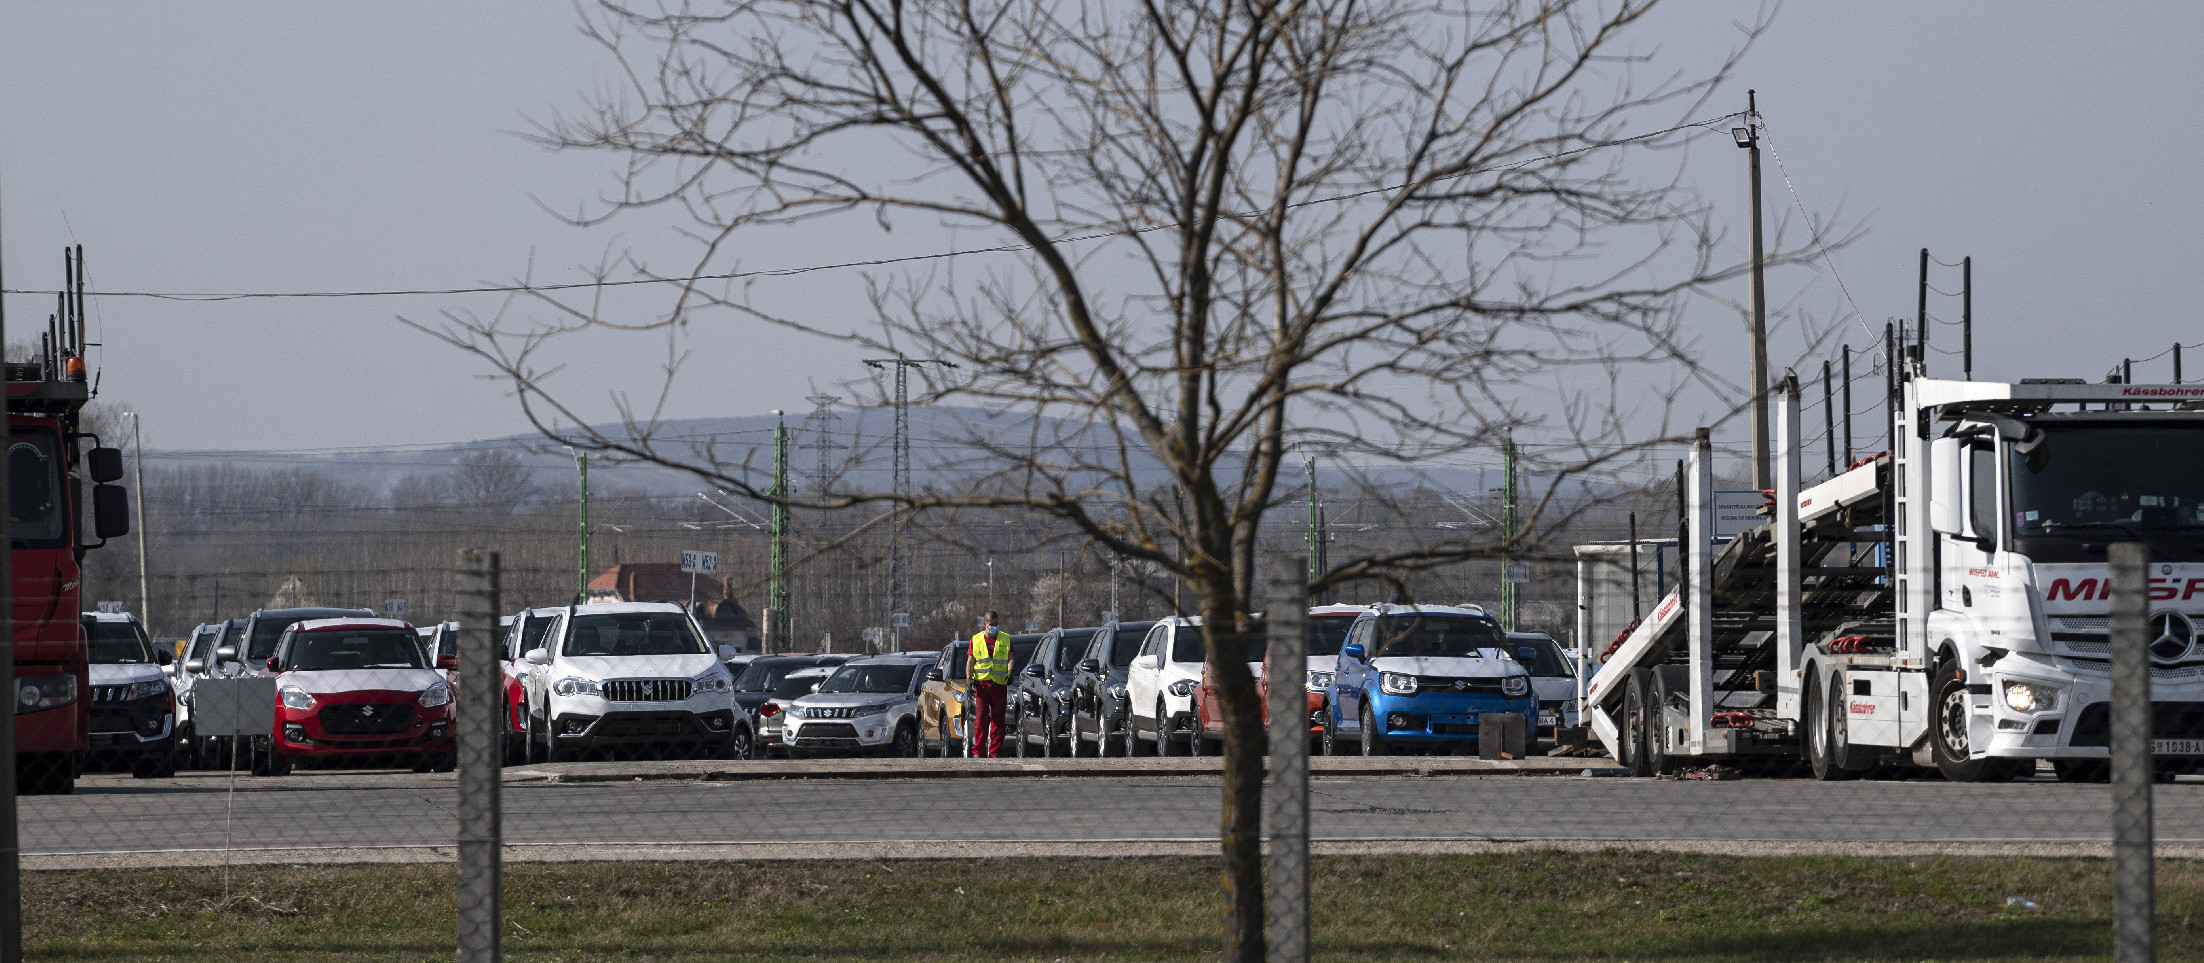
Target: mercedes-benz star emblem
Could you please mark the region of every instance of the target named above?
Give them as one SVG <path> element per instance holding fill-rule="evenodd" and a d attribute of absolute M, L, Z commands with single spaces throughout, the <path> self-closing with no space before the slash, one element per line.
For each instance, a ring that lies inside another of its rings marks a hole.
<path fill-rule="evenodd" d="M 2194 628 L 2189 618 L 2179 612 L 2163 611 L 2152 615 L 2148 623 L 2154 637 L 2148 646 L 2154 658 L 2164 662 L 2177 659 L 2187 652 L 2193 642 Z"/>

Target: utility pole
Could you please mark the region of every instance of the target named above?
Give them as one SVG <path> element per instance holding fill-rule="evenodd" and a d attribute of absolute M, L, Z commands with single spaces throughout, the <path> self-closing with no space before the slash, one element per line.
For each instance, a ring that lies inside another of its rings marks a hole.
<path fill-rule="evenodd" d="M 1962 258 L 1962 292 L 1963 380 L 1972 381 L 1973 357 L 1972 351 L 1973 347 L 1971 309 L 1971 255 Z"/>
<path fill-rule="evenodd" d="M 1753 453 L 1753 488 L 1765 491 L 1772 486 L 1770 470 L 1766 308 L 1764 284 L 1763 228 L 1760 150 L 1757 135 L 1758 115 L 1755 91 L 1748 90 L 1747 126 L 1732 131 L 1738 146 L 1749 151 L 1751 269 L 1750 273 L 1751 331 L 1751 370 Z"/>
<path fill-rule="evenodd" d="M 588 460 L 586 452 L 576 451 L 570 446 L 565 446 L 575 459 L 579 476 L 578 545 L 578 567 L 577 590 L 574 597 L 575 604 L 581 604 L 587 601 L 586 590 L 589 567 L 589 551 L 588 492 L 587 469 Z"/>
<path fill-rule="evenodd" d="M 1824 435 L 1827 464 L 1827 476 L 1833 478 L 1837 473 L 1835 412 L 1831 363 L 1825 359 L 1822 363 L 1822 380 L 1824 391 L 1825 431 Z"/>
<path fill-rule="evenodd" d="M 792 651 L 792 618 L 788 577 L 789 510 L 786 501 L 789 494 L 789 437 L 783 413 L 777 408 L 774 413 L 778 420 L 774 435 L 775 457 L 773 486 L 771 490 L 768 612 L 767 631 L 776 649 Z"/>
<path fill-rule="evenodd" d="M 1513 544 L 1517 534 L 1518 517 L 1517 452 L 1512 440 L 1512 430 L 1503 440 L 1502 533 L 1501 570 L 1502 574 L 1502 624 L 1505 631 L 1515 631 L 1517 627 L 1518 595 L 1512 564 Z"/>
<path fill-rule="evenodd" d="M 814 394 L 805 398 L 816 407 L 804 422 L 803 431 L 809 439 L 799 447 L 817 450 L 816 466 L 813 470 L 812 485 L 815 492 L 824 492 L 832 479 L 830 456 L 833 425 L 840 417 L 832 408 L 842 400 L 837 396 Z"/>
<path fill-rule="evenodd" d="M 146 495 L 142 471 L 142 436 L 139 413 L 134 410 L 124 413 L 132 419 L 133 431 L 134 476 L 133 484 L 137 494 L 135 501 L 135 515 L 140 574 L 140 605 L 138 610 L 142 621 L 148 626 L 147 631 L 151 634 L 150 623 L 149 576 L 144 509 Z"/>
<path fill-rule="evenodd" d="M 1307 578 L 1312 583 L 1321 576 L 1321 538 L 1319 522 L 1319 503 L 1315 457 L 1311 454 L 1305 456 L 1305 473 L 1308 492 L 1306 520 L 1308 552 L 1307 557 Z M 1311 605 L 1317 604 L 1317 596 L 1312 592 L 1308 600 Z"/>
<path fill-rule="evenodd" d="M 16 715 L 12 710 L 0 714 L 0 963 L 18 963 L 22 959 L 20 851 L 17 793 Z M 12 548 L 0 552 L 0 680 L 6 680 L 11 690 L 15 687 L 15 665 L 13 617 L 16 608 L 12 580 Z M 0 471 L 0 505 L 11 505 L 8 471 Z M 5 346 L 5 296 L 0 294 L 0 346 Z M 0 394 L 4 394 L 7 378 L 4 363 L 0 363 Z"/>
<path fill-rule="evenodd" d="M 902 625 L 897 624 L 897 614 L 907 618 L 911 607 L 911 571 L 914 561 L 902 531 L 910 495 L 908 404 L 908 372 L 912 368 L 931 363 L 956 369 L 956 363 L 938 359 L 910 359 L 899 355 L 895 358 L 864 359 L 863 363 L 875 369 L 892 367 L 894 378 L 893 482 L 895 498 L 891 521 L 890 571 L 890 624 L 894 639 L 893 651 L 901 651 Z"/>
<path fill-rule="evenodd" d="M 1841 373 L 1842 377 L 1841 397 L 1843 409 L 1843 457 L 1842 464 L 1849 470 L 1853 455 L 1852 412 L 1852 376 L 1851 351 L 1847 343 L 1843 348 Z"/>
<path fill-rule="evenodd" d="M 1929 249 L 1923 247 L 1920 252 L 1915 350 L 1921 373 L 1925 374 L 1925 368 L 1929 338 L 1929 321 L 1926 315 L 1926 306 L 1929 288 L 1928 279 L 1930 256 Z"/>

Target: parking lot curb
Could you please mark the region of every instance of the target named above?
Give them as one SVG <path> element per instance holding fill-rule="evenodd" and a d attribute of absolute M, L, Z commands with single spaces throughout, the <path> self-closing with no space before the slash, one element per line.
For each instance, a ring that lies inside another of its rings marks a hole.
<path fill-rule="evenodd" d="M 966 759 L 722 760 L 645 762 L 586 762 L 536 765 L 506 770 L 507 783 L 579 783 L 828 779 L 1072 778 L 1215 777 L 1222 773 L 1222 760 L 1214 757 L 1126 759 Z M 1310 760 L 1312 776 L 1460 777 L 1465 776 L 1574 776 L 1616 770 L 1610 759 L 1542 758 L 1498 760 L 1452 757 L 1317 757 Z"/>

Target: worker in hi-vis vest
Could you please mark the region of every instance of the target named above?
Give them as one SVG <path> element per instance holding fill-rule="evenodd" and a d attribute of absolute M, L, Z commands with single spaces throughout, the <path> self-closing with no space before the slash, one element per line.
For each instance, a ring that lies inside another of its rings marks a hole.
<path fill-rule="evenodd" d="M 997 612 L 987 611 L 981 631 L 970 640 L 971 693 L 974 712 L 970 734 L 972 756 L 992 758 L 1000 757 L 1004 737 L 1003 724 L 1006 691 L 1012 671 L 1012 646 L 1010 636 L 999 629 Z"/>

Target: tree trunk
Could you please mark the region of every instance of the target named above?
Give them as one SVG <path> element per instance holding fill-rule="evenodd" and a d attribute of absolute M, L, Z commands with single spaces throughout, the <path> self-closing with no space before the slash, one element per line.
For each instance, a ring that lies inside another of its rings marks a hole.
<path fill-rule="evenodd" d="M 1251 626 L 1242 621 L 1241 606 L 1233 604 L 1232 575 L 1222 572 L 1217 584 L 1198 587 L 1206 634 L 1207 668 L 1223 722 L 1223 767 L 1221 791 L 1220 839 L 1226 934 L 1225 960 L 1237 963 L 1259 963 L 1266 957 L 1261 820 L 1265 757 L 1259 704 L 1253 675 L 1244 659 L 1243 631 Z"/>

